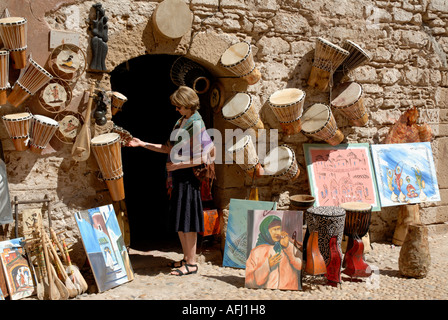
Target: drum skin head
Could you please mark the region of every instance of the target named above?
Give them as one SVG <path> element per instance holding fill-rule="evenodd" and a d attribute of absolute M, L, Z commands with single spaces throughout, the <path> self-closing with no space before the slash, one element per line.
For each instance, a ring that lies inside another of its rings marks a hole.
<path fill-rule="evenodd" d="M 113 142 L 118 139 L 120 139 L 120 135 L 117 133 L 115 133 L 111 132 L 113 133 L 108 133 L 102 134 L 91 139 L 91 143 L 94 145 L 99 145 L 108 144 Z"/>
<path fill-rule="evenodd" d="M 181 37 L 191 30 L 192 23 L 193 19 L 193 15 L 188 6 L 184 1 L 178 0 L 165 0 L 159 4 L 156 9 L 153 16 L 153 22 L 155 26 L 162 35 L 168 38 L 172 39 L 176 39 Z"/>
<path fill-rule="evenodd" d="M 41 115 L 34 115 L 34 118 L 39 121 L 51 125 L 55 126 L 59 126 L 59 123 L 55 120 L 45 116 Z"/>
<path fill-rule="evenodd" d="M 293 155 L 291 151 L 288 147 L 280 146 L 275 148 L 268 153 L 264 160 L 264 169 L 267 174 L 280 174 L 286 171 L 290 167 L 293 160 Z"/>
<path fill-rule="evenodd" d="M 237 152 L 237 151 L 242 149 L 251 139 L 252 138 L 248 135 L 245 135 L 237 140 L 236 143 L 227 149 L 228 152 Z"/>
<path fill-rule="evenodd" d="M 301 100 L 304 94 L 302 90 L 294 88 L 286 88 L 288 89 L 283 89 L 275 92 L 270 96 L 269 101 L 271 104 L 279 106 L 289 105 L 296 102 Z"/>
<path fill-rule="evenodd" d="M 9 114 L 2 116 L 6 119 L 4 120 L 14 120 L 26 118 L 31 116 L 31 114 L 27 112 L 20 112 L 22 113 Z"/>
<path fill-rule="evenodd" d="M 351 105 L 358 101 L 362 93 L 362 89 L 361 85 L 355 82 L 346 82 L 336 87 L 334 91 L 334 95 L 335 97 L 331 103 L 334 107 L 342 107 Z"/>
<path fill-rule="evenodd" d="M 245 42 L 241 42 L 231 46 L 225 51 L 221 57 L 221 63 L 224 65 L 232 65 L 237 63 L 244 59 L 244 58 L 248 53 L 250 50 L 250 46 Z"/>
<path fill-rule="evenodd" d="M 224 105 L 222 109 L 222 113 L 225 118 L 232 118 L 241 114 L 248 108 L 250 101 L 250 97 L 248 94 L 239 92 L 234 96 Z"/>
<path fill-rule="evenodd" d="M 25 23 L 26 21 L 27 20 L 21 17 L 7 17 L 5 18 L 0 19 L 0 24 L 8 24 L 21 23 Z"/>
<path fill-rule="evenodd" d="M 305 132 L 313 132 L 323 127 L 327 121 L 329 117 L 329 110 L 328 106 L 324 105 L 325 104 L 316 103 L 306 110 L 303 114 L 301 119 L 302 123 L 302 130 Z"/>
<path fill-rule="evenodd" d="M 362 202 L 346 202 L 348 203 L 344 203 L 340 204 L 340 207 L 344 208 L 345 210 L 354 211 L 364 211 L 368 210 L 372 208 L 371 204 Z"/>

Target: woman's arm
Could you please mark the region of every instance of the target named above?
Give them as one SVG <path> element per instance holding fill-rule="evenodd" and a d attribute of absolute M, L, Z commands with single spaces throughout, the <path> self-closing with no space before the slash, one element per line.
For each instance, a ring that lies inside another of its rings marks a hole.
<path fill-rule="evenodd" d="M 126 145 L 126 146 L 133 147 L 142 147 L 156 152 L 163 153 L 169 153 L 171 149 L 169 146 L 161 144 L 154 144 L 145 142 L 135 137 L 133 137 Z"/>

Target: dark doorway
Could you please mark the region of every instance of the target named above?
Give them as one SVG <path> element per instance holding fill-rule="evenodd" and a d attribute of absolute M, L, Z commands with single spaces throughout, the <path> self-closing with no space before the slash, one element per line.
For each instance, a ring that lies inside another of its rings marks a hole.
<path fill-rule="evenodd" d="M 170 79 L 170 72 L 172 64 L 180 56 L 170 55 L 145 55 L 130 60 L 116 67 L 111 73 L 111 86 L 113 91 L 118 91 L 128 98 L 124 105 L 122 110 L 114 115 L 112 120 L 117 125 L 128 131 L 135 137 L 147 142 L 164 144 L 168 139 L 175 123 L 179 119 L 180 115 L 170 103 L 169 97 L 178 88 Z M 165 166 L 167 155 L 140 148 L 122 147 L 122 157 L 124 177 L 125 199 L 129 220 L 131 236 L 131 247 L 141 249 L 150 247 L 162 241 L 168 241 L 177 240 L 177 234 L 170 229 L 169 222 L 169 201 L 166 188 L 166 173 Z M 207 120 L 213 117 L 201 94 L 201 115 Z M 208 128 L 210 123 L 206 122 Z"/>

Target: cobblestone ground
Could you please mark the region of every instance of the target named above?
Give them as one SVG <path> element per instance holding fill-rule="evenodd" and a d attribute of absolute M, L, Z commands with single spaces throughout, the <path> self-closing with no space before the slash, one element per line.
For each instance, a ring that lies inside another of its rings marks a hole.
<path fill-rule="evenodd" d="M 130 258 L 135 274 L 135 280 L 101 293 L 85 293 L 78 296 L 73 300 L 258 300 L 448 300 L 448 235 L 438 235 L 430 238 L 431 266 L 428 275 L 422 279 L 406 278 L 400 275 L 398 267 L 398 260 L 400 248 L 389 243 L 372 243 L 370 251 L 365 254 L 365 259 L 376 272 L 369 278 L 351 279 L 343 274 L 341 285 L 337 287 L 327 286 L 324 277 L 317 277 L 303 276 L 303 291 L 288 291 L 244 288 L 245 271 L 241 269 L 222 267 L 222 256 L 218 245 L 203 245 L 199 257 L 199 270 L 197 274 L 179 277 L 169 275 L 170 269 L 167 265 L 171 260 L 179 260 L 183 257 L 179 252 L 177 246 L 169 246 L 155 250 L 141 251 L 130 248 Z"/>

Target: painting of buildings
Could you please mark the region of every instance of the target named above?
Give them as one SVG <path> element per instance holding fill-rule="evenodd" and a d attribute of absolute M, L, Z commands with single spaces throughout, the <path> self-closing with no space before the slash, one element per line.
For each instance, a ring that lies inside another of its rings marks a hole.
<path fill-rule="evenodd" d="M 380 206 L 375 177 L 370 153 L 369 144 L 359 143 L 361 144 L 343 144 L 335 146 L 324 144 L 305 144 L 303 145 L 307 167 L 307 171 L 312 195 L 316 198 L 315 206 L 338 206 L 343 203 L 350 202 L 365 202 L 371 204 L 373 211 L 380 211 Z"/>
<path fill-rule="evenodd" d="M 127 251 L 124 242 L 112 204 L 100 207 L 86 210 L 75 213 L 75 217 L 82 239 L 84 247 L 88 257 L 99 292 L 102 292 L 127 282 L 133 280 L 134 276 Z"/>
<path fill-rule="evenodd" d="M 33 295 L 35 291 L 33 279 L 33 275 L 25 255 L 25 251 L 23 247 L 23 238 L 17 238 L 0 242 L 0 259 L 9 294 L 10 300 L 18 300 Z"/>

